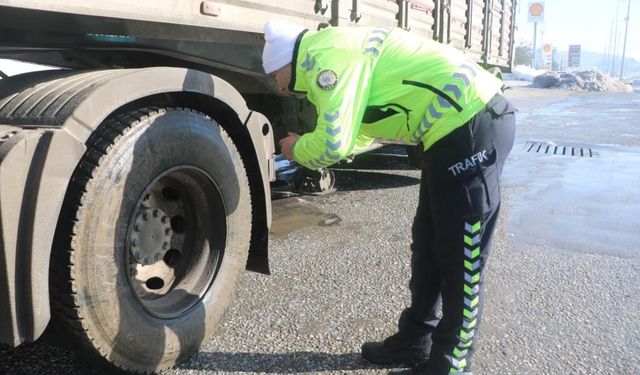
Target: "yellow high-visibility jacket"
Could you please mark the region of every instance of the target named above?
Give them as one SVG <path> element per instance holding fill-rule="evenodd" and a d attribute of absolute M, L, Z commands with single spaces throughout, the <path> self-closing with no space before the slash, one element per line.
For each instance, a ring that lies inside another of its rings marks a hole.
<path fill-rule="evenodd" d="M 290 91 L 306 93 L 309 101 L 315 105 L 318 113 L 317 125 L 314 131 L 303 135 L 293 146 L 294 160 L 309 168 L 315 169 L 330 165 L 367 146 L 375 139 L 413 143 L 422 142 L 425 150 L 478 113 L 501 88 L 502 82 L 456 49 L 422 38 L 398 28 L 389 29 L 366 27 L 330 27 L 319 31 L 302 33 L 294 50 Z"/>

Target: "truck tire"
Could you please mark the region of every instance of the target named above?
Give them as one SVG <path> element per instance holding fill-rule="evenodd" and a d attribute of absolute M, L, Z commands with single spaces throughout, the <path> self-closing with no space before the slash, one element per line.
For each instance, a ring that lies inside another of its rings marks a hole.
<path fill-rule="evenodd" d="M 190 356 L 212 335 L 231 299 L 239 277 L 245 268 L 251 234 L 251 202 L 248 180 L 241 157 L 229 136 L 214 120 L 199 112 L 178 108 L 149 108 L 118 116 L 102 124 L 87 141 L 87 150 L 75 171 L 66 196 L 55 240 L 51 274 L 52 300 L 56 319 L 76 335 L 83 347 L 127 371 L 149 373 L 168 368 Z"/>

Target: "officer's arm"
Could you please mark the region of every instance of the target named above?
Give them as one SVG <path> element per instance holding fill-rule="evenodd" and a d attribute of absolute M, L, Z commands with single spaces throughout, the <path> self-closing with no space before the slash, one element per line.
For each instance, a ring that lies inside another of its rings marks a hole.
<path fill-rule="evenodd" d="M 314 131 L 300 137 L 293 147 L 293 156 L 295 161 L 309 168 L 315 169 L 331 165 L 348 156 L 353 152 L 357 140 L 360 147 L 366 144 L 367 140 L 363 137 L 358 138 L 359 129 L 369 95 L 369 89 L 373 65 L 372 59 L 363 53 L 355 51 L 331 50 L 324 52 L 318 52 L 315 56 L 319 68 L 309 72 L 298 79 L 306 79 L 309 88 L 308 98 L 315 106 L 318 113 L 317 123 Z M 330 85 L 333 74 L 336 79 L 335 85 Z"/>

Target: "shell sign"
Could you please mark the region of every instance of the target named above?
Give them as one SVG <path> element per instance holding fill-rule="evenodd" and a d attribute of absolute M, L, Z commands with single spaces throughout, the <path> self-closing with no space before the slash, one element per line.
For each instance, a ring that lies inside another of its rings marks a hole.
<path fill-rule="evenodd" d="M 544 2 L 542 1 L 535 1 L 533 2 L 529 2 L 528 11 L 528 21 L 531 22 L 543 22 L 544 20 Z"/>

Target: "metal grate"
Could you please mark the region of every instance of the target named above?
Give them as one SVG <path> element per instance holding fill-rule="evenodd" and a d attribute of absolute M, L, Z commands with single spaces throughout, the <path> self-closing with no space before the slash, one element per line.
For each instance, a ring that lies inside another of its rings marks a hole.
<path fill-rule="evenodd" d="M 590 148 L 581 147 L 565 146 L 556 144 L 552 142 L 527 142 L 525 147 L 527 152 L 531 152 L 548 154 L 565 156 L 586 157 L 596 157 L 599 155 L 595 152 Z"/>

